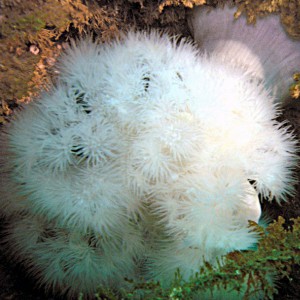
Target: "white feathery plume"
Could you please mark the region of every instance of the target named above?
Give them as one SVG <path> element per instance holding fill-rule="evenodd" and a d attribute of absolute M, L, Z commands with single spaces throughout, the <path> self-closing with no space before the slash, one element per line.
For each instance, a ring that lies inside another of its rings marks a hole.
<path fill-rule="evenodd" d="M 120 234 L 123 238 L 112 238 L 106 235 L 100 235 L 92 231 L 83 234 L 70 228 L 57 227 L 54 223 L 40 217 L 35 218 L 29 215 L 24 215 L 11 220 L 11 224 L 6 230 L 6 235 L 5 239 L 9 242 L 8 255 L 13 259 L 23 263 L 28 270 L 37 280 L 37 284 L 41 284 L 45 287 L 66 296 L 70 299 L 77 296 L 81 292 L 87 295 L 91 295 L 99 285 L 114 287 L 121 287 L 126 285 L 123 277 L 134 278 L 136 269 L 135 261 L 139 259 L 139 254 L 144 252 L 139 231 L 126 221 L 119 230 Z"/>
<path fill-rule="evenodd" d="M 55 219 L 60 226 L 74 227 L 84 231 L 91 227 L 97 232 L 106 232 L 123 221 L 127 219 L 127 209 L 128 203 L 134 199 L 130 193 L 122 183 L 122 173 L 110 163 L 105 166 L 90 168 L 86 170 L 82 170 L 78 169 L 70 170 L 68 175 L 45 175 L 41 172 L 37 172 L 32 176 L 27 178 L 23 191 L 26 200 L 32 214 L 38 215 L 42 214 L 47 216 L 49 220 Z M 138 203 L 135 208 L 138 209 Z"/>
<path fill-rule="evenodd" d="M 263 78 L 269 86 L 273 81 L 269 77 L 261 78 L 256 65 L 243 65 L 243 60 L 233 62 L 212 50 L 212 54 L 199 54 L 198 49 L 189 43 L 153 31 L 149 33 L 130 32 L 114 42 L 104 45 L 93 43 L 90 38 L 72 44 L 60 61 L 60 76 L 57 86 L 20 112 L 1 136 L 1 175 L 8 177 L 1 182 L 0 191 L 11 188 L 0 201 L 4 217 L 21 217 L 20 222 L 12 221 L 7 241 L 21 254 L 15 258 L 25 262 L 43 284 L 67 293 L 71 297 L 80 292 L 90 294 L 99 284 L 113 286 L 127 276 L 133 276 L 142 257 L 149 257 L 148 276 L 167 282 L 179 266 L 186 279 L 199 269 L 205 260 L 214 264 L 219 257 L 233 250 L 249 249 L 259 238 L 248 226 L 248 220 L 258 221 L 261 212 L 258 193 L 279 201 L 294 193 L 293 171 L 297 162 L 296 152 L 297 148 L 293 135 L 285 124 L 274 121 L 279 114 L 275 98 L 264 85 Z M 191 20 L 194 32 L 198 36 L 197 9 Z M 25 239 L 26 235 L 30 236 L 30 246 Z M 23 236 L 19 235 L 23 225 L 25 229 Z M 207 16 L 199 12 L 199 19 Z"/>

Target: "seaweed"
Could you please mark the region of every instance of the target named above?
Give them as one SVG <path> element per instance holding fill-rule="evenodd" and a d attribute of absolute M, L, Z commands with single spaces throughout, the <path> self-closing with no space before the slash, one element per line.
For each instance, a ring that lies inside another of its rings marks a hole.
<path fill-rule="evenodd" d="M 174 275 L 174 279 L 171 287 L 167 288 L 161 286 L 159 282 L 152 281 L 146 282 L 129 282 L 130 288 L 123 291 L 122 295 L 114 294 L 109 290 L 102 289 L 98 291 L 98 295 L 103 295 L 103 299 L 174 299 L 194 299 L 195 295 L 209 295 L 219 290 L 220 293 L 226 293 L 234 291 L 241 293 L 239 299 L 247 300 L 252 298 L 258 291 L 262 299 L 274 299 L 274 295 L 278 293 L 276 282 L 284 278 L 292 281 L 291 274 L 295 266 L 300 266 L 300 217 L 291 219 L 286 223 L 283 217 L 279 217 L 277 221 L 274 221 L 265 229 L 254 222 L 250 222 L 249 225 L 260 234 L 261 238 L 256 249 L 245 251 L 235 251 L 228 254 L 219 262 L 217 266 L 213 266 L 207 263 L 188 281 L 184 281 L 181 276 L 179 269 Z"/>

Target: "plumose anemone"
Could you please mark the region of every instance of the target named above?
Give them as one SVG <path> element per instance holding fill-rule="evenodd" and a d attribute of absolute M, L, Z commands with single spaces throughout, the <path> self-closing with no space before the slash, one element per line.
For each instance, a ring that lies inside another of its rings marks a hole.
<path fill-rule="evenodd" d="M 59 69 L 60 75 L 56 86 L 19 111 L 1 135 L 1 213 L 10 223 L 5 240 L 14 259 L 23 263 L 30 273 L 47 288 L 66 295 L 71 298 L 79 294 L 91 295 L 99 285 L 116 288 L 126 288 L 125 278 L 135 279 L 141 276 L 150 279 L 158 279 L 165 285 L 169 284 L 177 268 L 186 280 L 207 261 L 213 264 L 229 251 L 249 249 L 258 241 L 258 235 L 248 225 L 248 220 L 258 222 L 261 212 L 258 195 L 279 201 L 294 193 L 293 171 L 297 162 L 295 139 L 286 123 L 277 121 L 279 113 L 278 93 L 272 89 L 269 77 L 262 77 L 256 71 L 265 67 L 264 63 L 244 65 L 243 61 L 224 56 L 218 48 L 208 47 L 209 53 L 203 53 L 192 43 L 153 31 L 149 33 L 132 31 L 108 44 L 96 44 L 90 38 L 74 42 L 60 60 Z M 208 27 L 197 27 L 203 15 L 196 13 L 190 18 L 196 40 L 200 39 L 200 31 L 211 37 Z M 234 42 L 226 51 L 236 49 Z"/>

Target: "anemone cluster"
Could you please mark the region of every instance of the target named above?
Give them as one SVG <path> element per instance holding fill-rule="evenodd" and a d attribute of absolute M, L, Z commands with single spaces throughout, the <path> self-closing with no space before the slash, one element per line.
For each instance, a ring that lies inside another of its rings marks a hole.
<path fill-rule="evenodd" d="M 196 46 L 182 39 L 171 38 L 167 35 L 153 31 L 149 33 L 130 32 L 110 44 L 97 44 L 88 39 L 75 42 L 62 57 L 58 67 L 59 80 L 51 90 L 23 108 L 1 134 L 1 213 L 9 222 L 5 240 L 14 259 L 20 262 L 46 287 L 73 297 L 81 292 L 90 295 L 99 285 L 117 288 L 127 286 L 124 278 L 133 279 L 140 277 L 159 280 L 167 286 L 178 267 L 186 280 L 206 261 L 214 264 L 217 258 L 233 250 L 250 249 L 259 238 L 248 226 L 248 220 L 258 221 L 261 213 L 258 193 L 266 198 L 280 200 L 293 193 L 293 169 L 296 163 L 296 143 L 286 124 L 276 121 L 279 112 L 273 97 L 262 82 L 237 65 L 225 63 L 215 55 L 201 54 Z"/>

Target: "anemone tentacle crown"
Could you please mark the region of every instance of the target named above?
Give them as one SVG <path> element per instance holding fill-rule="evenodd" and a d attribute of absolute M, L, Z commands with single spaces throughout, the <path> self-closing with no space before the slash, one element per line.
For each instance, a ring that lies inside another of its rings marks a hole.
<path fill-rule="evenodd" d="M 294 192 L 293 170 L 297 162 L 295 140 L 285 124 L 275 120 L 279 113 L 274 93 L 270 92 L 263 79 L 239 63 L 230 63 L 216 54 L 204 54 L 193 44 L 153 31 L 149 33 L 131 31 L 110 44 L 100 45 L 88 39 L 75 42 L 61 59 L 59 67 L 60 77 L 56 86 L 18 112 L 1 137 L 1 212 L 10 222 L 7 239 L 15 258 L 20 261 L 48 288 L 58 289 L 72 297 L 80 292 L 90 294 L 100 284 L 114 287 L 126 285 L 124 278 L 146 277 L 158 279 L 167 284 L 178 267 L 186 279 L 202 265 L 204 259 L 214 264 L 217 258 L 233 250 L 248 249 L 256 243 L 258 237 L 248 226 L 248 220 L 258 221 L 261 213 L 258 194 L 281 201 Z M 146 256 L 148 264 L 139 270 Z"/>

